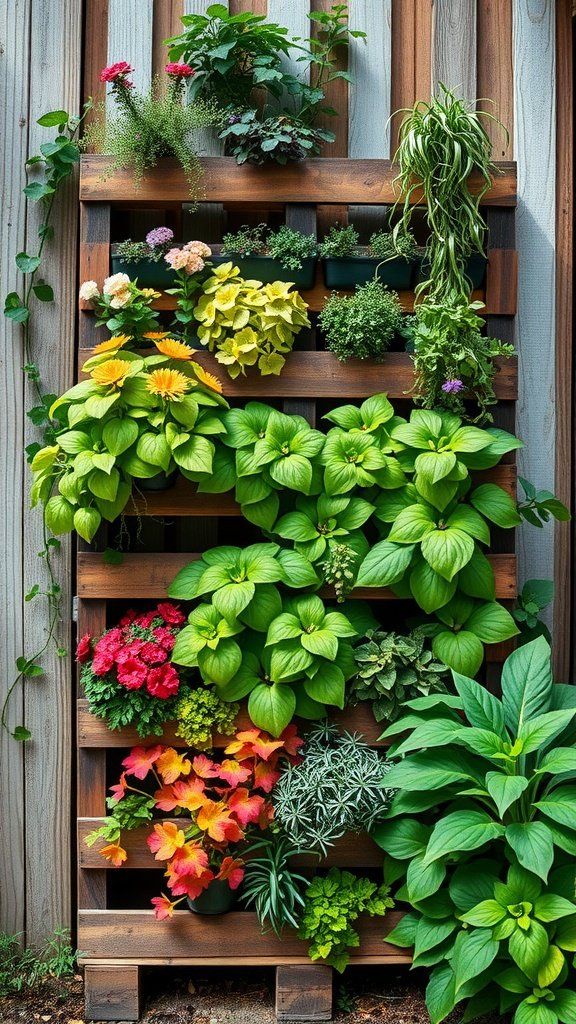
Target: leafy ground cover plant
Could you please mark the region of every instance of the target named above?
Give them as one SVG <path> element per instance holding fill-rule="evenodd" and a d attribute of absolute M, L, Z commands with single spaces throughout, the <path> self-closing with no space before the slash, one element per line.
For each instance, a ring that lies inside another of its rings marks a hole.
<path fill-rule="evenodd" d="M 183 103 L 185 84 L 194 74 L 194 69 L 185 63 L 169 63 L 164 67 L 169 80 L 167 92 L 163 93 L 159 76 L 155 77 L 149 92 L 143 95 L 136 93 L 129 76 L 134 70 L 127 62 L 121 61 L 104 68 L 100 75 L 100 80 L 110 84 L 117 112 L 106 115 L 104 105 L 100 105 L 99 116 L 85 131 L 82 142 L 84 148 L 92 147 L 111 156 L 111 166 L 105 173 L 108 177 L 121 168 L 131 168 L 135 187 L 138 188 L 146 171 L 156 166 L 161 157 L 175 157 L 180 164 L 189 184 L 191 199 L 196 202 L 200 195 L 200 180 L 203 174 L 198 155 L 192 147 L 192 139 L 199 129 L 219 126 L 221 118 L 215 105 L 198 98 L 188 106 Z"/>
<path fill-rule="evenodd" d="M 389 763 L 379 752 L 370 748 L 360 737 L 346 732 L 340 733 L 337 727 L 321 724 L 309 732 L 302 750 L 300 764 L 285 766 L 271 794 L 275 816 L 284 834 L 292 845 L 301 850 L 314 851 L 325 856 L 336 840 L 348 832 L 358 833 L 372 830 L 376 822 L 383 818 L 390 802 L 391 794 L 384 786 Z"/>
<path fill-rule="evenodd" d="M 112 812 L 103 825 L 85 839 L 89 846 L 102 839 L 108 843 L 99 852 L 117 868 L 127 860 L 127 853 L 121 845 L 122 830 L 139 827 L 153 820 L 155 813 L 170 814 L 176 821 L 156 821 L 146 841 L 157 860 L 166 862 L 167 885 L 172 898 L 164 894 L 151 900 L 158 921 L 172 916 L 175 907 L 188 898 L 195 899 L 216 880 L 227 881 L 231 889 L 238 889 L 244 874 L 244 861 L 240 855 L 249 838 L 269 827 L 273 812 L 268 795 L 278 776 L 278 765 L 285 759 L 297 759 L 301 741 L 292 725 L 280 739 L 272 740 L 258 729 L 241 731 L 218 757 L 201 754 L 192 757 L 160 744 L 151 748 L 135 747 L 123 761 L 124 771 L 107 802 Z M 139 780 L 136 786 L 126 780 Z"/>
<path fill-rule="evenodd" d="M 429 279 L 417 286 L 417 295 L 425 291 L 430 302 L 451 304 L 468 303 L 471 289 L 465 273 L 466 261 L 473 252 L 483 253 L 486 225 L 480 212 L 482 198 L 491 186 L 491 142 L 482 123 L 483 119 L 497 120 L 490 114 L 476 110 L 440 83 L 440 95 L 432 98 L 430 102 L 419 101 L 411 110 L 401 111 L 405 116 L 400 127 L 399 144 L 395 159 L 401 165 L 398 179 L 403 195 L 403 217 L 394 230 L 398 233 L 408 229 L 413 212 L 412 197 L 416 191 L 422 191 L 426 202 L 426 216 L 430 232 L 427 248 Z M 468 179 L 474 170 L 480 179 L 480 189 L 473 195 L 468 189 Z"/>
<path fill-rule="evenodd" d="M 575 734 L 576 696 L 572 686 L 553 683 L 548 643 L 541 637 L 511 653 L 503 668 L 501 700 L 467 677 L 453 673 L 457 696 L 440 695 L 408 701 L 405 713 L 383 734 L 394 740 L 389 754 L 402 759 L 388 771 L 386 784 L 398 789 L 384 823 L 378 825 L 372 834 L 386 852 L 387 870 L 404 883 L 396 896 L 411 903 L 413 910 L 386 939 L 415 949 L 414 965 L 433 967 L 426 1000 L 434 1024 L 444 1019 L 461 1000 L 470 999 L 465 1019 L 470 1020 L 494 1008 L 504 1012 L 515 1009 L 514 1022 L 570 1020 L 576 1001 L 565 986 L 576 941 L 575 871 L 573 861 L 576 844 L 573 774 L 576 768 Z"/>
<path fill-rule="evenodd" d="M 199 342 L 215 353 L 216 360 L 224 365 L 232 379 L 246 372 L 246 368 L 257 365 L 261 375 L 279 374 L 284 366 L 286 353 L 291 351 L 295 336 L 306 326 L 311 326 L 306 311 L 308 307 L 297 291 L 291 291 L 289 283 L 279 281 L 264 285 L 256 281 L 245 281 L 239 277 L 240 270 L 230 262 L 213 268 L 213 274 L 202 283 L 202 295 L 193 310 Z"/>
<path fill-rule="evenodd" d="M 319 154 L 324 143 L 334 141 L 335 135 L 329 130 L 305 124 L 287 114 L 280 114 L 260 119 L 256 110 L 249 110 L 239 113 L 235 112 L 226 116 L 225 126 L 218 135 L 225 141 L 225 150 L 228 155 L 235 157 L 238 164 L 250 163 L 256 165 L 263 165 L 272 161 L 283 166 L 290 162 L 303 160 L 305 157 Z"/>
<path fill-rule="evenodd" d="M 353 649 L 358 673 L 347 683 L 347 704 L 354 705 L 359 702 L 370 701 L 375 720 L 379 722 L 383 720 L 394 721 L 402 711 L 402 706 L 407 700 L 436 693 L 444 693 L 448 691 L 449 670 L 445 664 L 436 660 L 427 642 L 425 633 L 420 629 L 416 629 L 405 635 L 395 632 L 374 631 L 369 634 L 366 641 Z"/>
<path fill-rule="evenodd" d="M 279 261 L 284 269 L 295 271 L 302 269 L 302 260 L 317 256 L 317 242 L 314 234 L 307 235 L 284 224 L 276 230 L 271 230 L 263 223 L 253 227 L 243 226 L 236 232 L 224 234 L 221 253 L 228 256 L 269 256 Z"/>
<path fill-rule="evenodd" d="M 410 230 L 405 233 L 395 233 L 382 230 L 374 232 L 370 237 L 368 246 L 359 246 L 359 233 L 352 224 L 345 225 L 331 225 L 327 235 L 318 246 L 319 255 L 324 258 L 337 257 L 343 258 L 358 255 L 366 255 L 385 260 L 403 257 L 408 260 L 413 259 L 417 252 L 417 245 L 413 234 Z"/>
<path fill-rule="evenodd" d="M 138 262 L 142 259 L 153 262 L 160 262 L 171 247 L 174 236 L 173 232 L 169 227 L 161 226 L 152 230 L 147 233 L 145 241 L 139 242 L 127 239 L 117 244 L 116 253 L 125 263 Z"/>
<path fill-rule="evenodd" d="M 20 934 L 13 935 L 5 933 L 0 933 L 0 997 L 35 987 L 48 977 L 62 978 L 75 974 L 78 951 L 74 951 L 70 941 L 70 932 L 66 929 L 57 929 L 40 948 L 23 947 Z"/>
<path fill-rule="evenodd" d="M 395 904 L 389 896 L 389 886 L 375 883 L 366 878 L 360 878 L 349 872 L 332 867 L 325 877 L 315 876 L 306 891 L 304 898 L 305 902 L 299 932 L 301 938 L 311 940 L 308 952 L 310 959 L 314 961 L 320 959 L 334 967 L 339 973 L 343 972 L 349 960 L 349 949 L 360 946 L 360 938 L 353 925 L 361 913 L 367 913 L 371 916 L 383 916 Z"/>
<path fill-rule="evenodd" d="M 471 422 L 493 419 L 488 408 L 497 402 L 493 384 L 498 370 L 493 359 L 511 357 L 514 353 L 514 346 L 481 334 L 485 321 L 476 313 L 483 306 L 479 302 L 454 304 L 436 303 L 426 300 L 417 305 L 410 334 L 415 368 L 414 399 L 415 403 L 429 409 L 442 407 Z M 473 400 L 479 408 L 473 416 L 468 413 L 464 399 Z"/>
<path fill-rule="evenodd" d="M 215 686 L 198 686 L 181 695 L 176 705 L 175 714 L 178 723 L 176 735 L 182 737 L 189 746 L 199 750 L 212 747 L 214 734 L 225 736 L 234 733 L 236 720 L 240 710 L 240 704 L 225 702 L 219 697 Z"/>
<path fill-rule="evenodd" d="M 396 293 L 388 290 L 374 279 L 365 285 L 357 286 L 353 296 L 343 296 L 333 293 L 319 314 L 318 323 L 325 336 L 327 350 L 332 352 L 342 361 L 352 358 L 381 360 L 391 344 L 402 323 L 402 309 Z"/>
<path fill-rule="evenodd" d="M 249 907 L 253 907 L 263 932 L 271 930 L 280 937 L 285 926 L 297 928 L 301 911 L 304 906 L 303 890 L 309 885 L 309 879 L 291 869 L 289 859 L 300 852 L 283 834 L 276 834 L 270 839 L 261 839 L 254 843 L 246 850 L 247 859 L 240 901 Z"/>

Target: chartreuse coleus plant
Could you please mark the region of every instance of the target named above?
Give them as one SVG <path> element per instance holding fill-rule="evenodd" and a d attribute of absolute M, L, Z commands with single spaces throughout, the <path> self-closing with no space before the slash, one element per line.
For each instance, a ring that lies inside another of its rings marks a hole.
<path fill-rule="evenodd" d="M 572 686 L 553 683 L 548 645 L 542 636 L 512 653 L 503 666 L 501 700 L 469 678 L 453 673 L 457 696 L 435 695 L 408 701 L 403 715 L 383 734 L 394 741 L 389 754 L 402 759 L 388 771 L 385 784 L 398 789 L 385 821 L 374 828 L 373 836 L 386 853 L 386 874 L 404 883 L 396 895 L 413 907 L 386 939 L 394 944 L 414 947 L 414 966 L 433 967 L 426 1000 L 433 1024 L 443 1020 L 461 1000 L 470 1000 L 463 1020 L 471 1020 L 493 1009 L 503 1013 L 514 1009 L 514 1024 L 572 1024 L 576 1017 L 572 955 L 576 949 L 575 853 L 576 691 Z"/>

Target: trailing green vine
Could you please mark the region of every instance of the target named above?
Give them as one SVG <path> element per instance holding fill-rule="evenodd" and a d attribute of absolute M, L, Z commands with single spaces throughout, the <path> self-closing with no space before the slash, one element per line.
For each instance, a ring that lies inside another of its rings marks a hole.
<path fill-rule="evenodd" d="M 24 275 L 24 283 L 21 293 L 12 291 L 5 297 L 4 316 L 21 326 L 25 361 L 23 369 L 32 387 L 35 404 L 26 412 L 32 423 L 41 430 L 44 444 L 49 446 L 55 438 L 55 428 L 50 416 L 50 409 L 57 396 L 43 392 L 40 370 L 34 359 L 30 329 L 30 319 L 33 301 L 54 302 L 54 290 L 39 273 L 46 243 L 54 238 L 54 228 L 51 222 L 56 198 L 63 183 L 71 174 L 80 157 L 77 139 L 80 125 L 92 104 L 89 100 L 84 106 L 82 116 L 71 116 L 64 110 L 49 111 L 36 121 L 42 127 L 58 129 L 56 138 L 40 145 L 40 153 L 27 158 L 26 167 L 40 170 L 39 178 L 28 183 L 23 190 L 28 201 L 43 205 L 44 214 L 38 230 L 39 245 L 36 253 L 20 252 L 15 257 L 16 268 Z M 68 653 L 58 639 L 58 625 L 62 616 L 61 602 L 62 594 L 53 562 L 53 554 L 61 548 L 60 540 L 50 536 L 44 517 L 43 524 L 43 546 L 38 556 L 45 562 L 48 579 L 47 586 L 36 582 L 25 596 L 27 602 L 41 597 L 46 599 L 48 607 L 48 622 L 43 642 L 33 654 L 21 654 L 16 660 L 16 675 L 8 689 L 1 710 L 1 724 L 16 740 L 23 741 L 32 737 L 30 731 L 21 724 L 10 730 L 7 720 L 9 701 L 15 689 L 25 677 L 34 678 L 43 675 L 43 669 L 40 660 L 53 643 L 58 657 L 65 657 Z M 31 461 L 42 446 L 38 441 L 26 447 L 27 460 Z"/>

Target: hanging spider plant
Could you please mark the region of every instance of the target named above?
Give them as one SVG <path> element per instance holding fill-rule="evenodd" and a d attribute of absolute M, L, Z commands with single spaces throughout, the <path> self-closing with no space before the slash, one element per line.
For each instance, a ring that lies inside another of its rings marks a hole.
<path fill-rule="evenodd" d="M 491 114 L 476 110 L 440 83 L 441 95 L 428 103 L 420 101 L 411 109 L 398 112 L 406 114 L 400 128 L 399 144 L 395 158 L 401 169 L 396 181 L 400 182 L 403 196 L 403 216 L 395 230 L 404 233 L 409 227 L 414 207 L 413 202 L 414 194 L 422 191 L 426 206 L 426 216 L 430 233 L 427 248 L 426 279 L 417 286 L 416 295 L 426 292 L 430 301 L 451 304 L 469 301 L 471 289 L 466 273 L 466 261 L 475 252 L 484 255 L 486 224 L 480 212 L 481 200 L 492 185 L 491 141 L 482 123 L 484 117 L 504 126 Z M 480 179 L 480 187 L 473 195 L 469 190 L 468 179 L 474 171 Z"/>

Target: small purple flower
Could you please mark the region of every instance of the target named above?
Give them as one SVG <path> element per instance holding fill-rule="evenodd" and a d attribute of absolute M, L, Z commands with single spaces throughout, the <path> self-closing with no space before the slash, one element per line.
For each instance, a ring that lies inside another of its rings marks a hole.
<path fill-rule="evenodd" d="M 164 227 L 158 227 L 147 233 L 146 242 L 150 247 L 164 245 L 172 241 L 174 235 L 171 229 Z"/>
<path fill-rule="evenodd" d="M 233 114 L 235 115 L 230 115 L 228 119 L 228 123 L 231 125 L 239 123 L 242 119 L 240 115 Z"/>
<path fill-rule="evenodd" d="M 448 379 L 442 386 L 441 390 L 446 393 L 452 394 L 456 394 L 461 391 L 464 390 L 465 386 L 461 380 L 457 379 Z"/>

